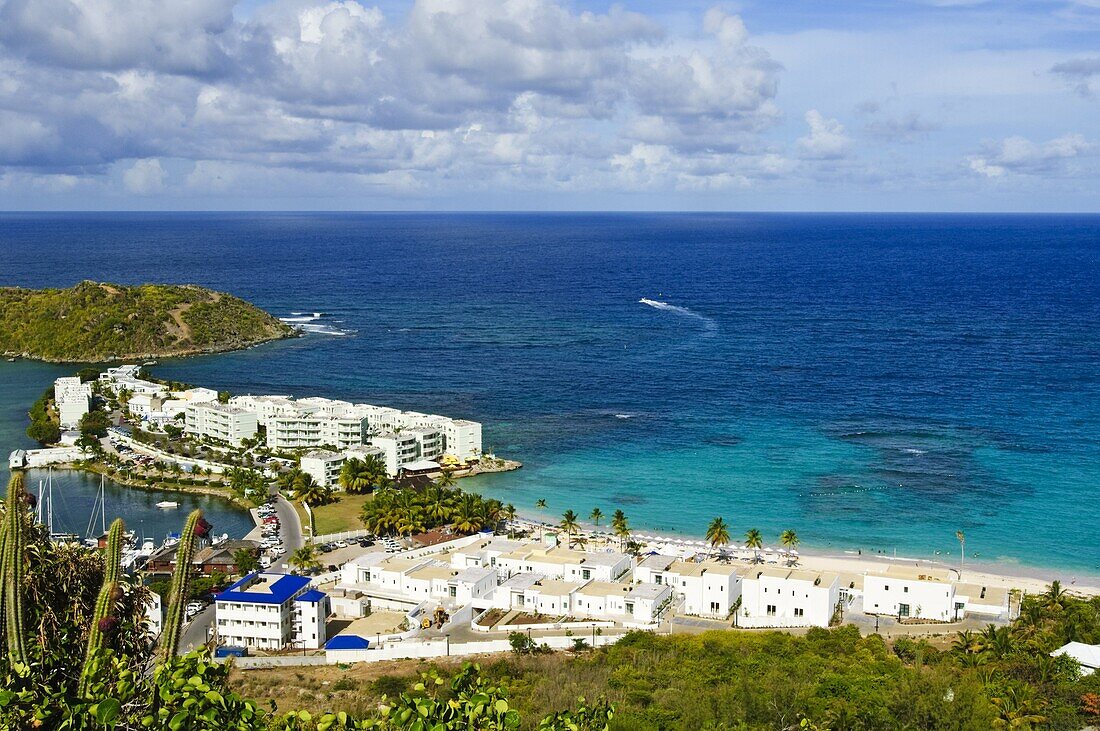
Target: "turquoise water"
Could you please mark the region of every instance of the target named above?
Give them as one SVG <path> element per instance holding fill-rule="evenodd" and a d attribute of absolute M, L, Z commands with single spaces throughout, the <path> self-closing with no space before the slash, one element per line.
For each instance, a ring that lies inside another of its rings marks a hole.
<path fill-rule="evenodd" d="M 635 527 L 701 534 L 712 517 L 722 515 L 737 535 L 754 526 L 772 540 L 785 527 L 797 530 L 806 546 L 956 559 L 955 530 L 967 532 L 967 558 L 1100 575 L 1100 492 L 1100 217 L 1090 216 L 678 215 L 509 215 L 89 214 L 0 216 L 0 284 L 68 285 L 84 277 L 127 282 L 191 281 L 236 293 L 282 316 L 320 312 L 308 337 L 232 354 L 163 363 L 160 375 L 233 391 L 325 395 L 483 420 L 486 446 L 526 464 L 519 472 L 476 479 L 478 487 L 532 514 L 539 498 L 549 502 L 548 516 L 623 508 Z M 0 363 L 4 439 L 18 438 L 22 410 L 58 370 L 44 366 Z"/>

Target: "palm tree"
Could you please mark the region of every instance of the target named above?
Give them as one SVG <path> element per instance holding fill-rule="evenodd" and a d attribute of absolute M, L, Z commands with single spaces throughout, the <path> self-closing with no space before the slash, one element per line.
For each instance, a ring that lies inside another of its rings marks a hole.
<path fill-rule="evenodd" d="M 547 501 L 544 499 L 538 499 L 535 504 L 536 509 L 545 510 L 547 507 Z"/>
<path fill-rule="evenodd" d="M 961 530 L 956 530 L 956 537 L 960 545 L 960 564 L 959 577 L 961 580 L 965 561 L 965 533 Z"/>
<path fill-rule="evenodd" d="M 1049 589 L 1043 596 L 1046 602 L 1046 608 L 1051 611 L 1059 611 L 1063 609 L 1066 594 L 1058 580 L 1054 580 L 1051 584 Z"/>
<path fill-rule="evenodd" d="M 991 698 L 992 703 L 998 711 L 998 717 L 992 720 L 993 728 L 1022 729 L 1030 729 L 1046 723 L 1048 719 L 1040 713 L 1042 709 L 1042 701 L 1029 697 L 1011 686 L 1003 696 Z"/>
<path fill-rule="evenodd" d="M 567 536 L 567 544 L 571 546 L 573 542 L 573 535 L 579 528 L 577 514 L 572 510 L 566 510 L 559 525 L 562 530 L 566 532 Z"/>
<path fill-rule="evenodd" d="M 616 537 L 620 537 L 620 544 L 621 550 L 625 550 L 626 541 L 629 539 L 630 533 L 629 525 L 627 517 L 621 509 L 617 509 L 613 515 L 610 524 Z"/>
<path fill-rule="evenodd" d="M 342 465 L 339 481 L 342 487 L 349 493 L 360 494 L 372 491 L 385 477 L 385 470 L 384 465 L 380 471 L 378 458 L 373 456 L 365 460 L 354 458 L 349 459 Z"/>
<path fill-rule="evenodd" d="M 323 504 L 329 500 L 331 496 L 331 490 L 316 483 L 308 473 L 302 473 L 301 478 L 295 486 L 293 494 L 295 499 L 310 506 L 311 508 Z"/>
<path fill-rule="evenodd" d="M 510 503 L 504 506 L 502 513 L 508 524 L 508 533 L 510 539 L 513 533 L 512 528 L 512 524 L 516 518 L 517 512 L 515 506 Z"/>
<path fill-rule="evenodd" d="M 717 548 L 729 543 L 730 537 L 727 524 L 722 517 L 715 517 L 708 527 L 706 534 L 706 538 L 712 547 Z"/>
<path fill-rule="evenodd" d="M 597 528 L 599 527 L 600 521 L 604 516 L 601 509 L 597 505 L 591 512 L 589 518 L 594 521 Z"/>
<path fill-rule="evenodd" d="M 480 531 L 484 526 L 485 522 L 483 512 L 484 507 L 478 497 L 472 494 L 464 494 L 461 498 L 454 513 L 452 526 L 458 533 L 471 534 Z"/>
<path fill-rule="evenodd" d="M 295 550 L 288 559 L 288 564 L 303 571 L 307 571 L 320 568 L 320 563 L 317 559 L 315 550 L 312 544 L 306 544 Z"/>
<path fill-rule="evenodd" d="M 457 481 L 453 474 L 453 471 L 444 469 L 436 480 L 436 484 L 445 488 L 450 488 L 454 486 Z"/>
<path fill-rule="evenodd" d="M 760 562 L 759 549 L 763 546 L 762 535 L 758 529 L 753 528 L 748 530 L 745 535 L 745 546 L 754 550 L 754 562 Z"/>
<path fill-rule="evenodd" d="M 792 562 L 791 552 L 797 547 L 800 542 L 800 540 L 795 531 L 791 529 L 786 529 L 779 535 L 780 543 L 787 549 L 788 565 Z"/>

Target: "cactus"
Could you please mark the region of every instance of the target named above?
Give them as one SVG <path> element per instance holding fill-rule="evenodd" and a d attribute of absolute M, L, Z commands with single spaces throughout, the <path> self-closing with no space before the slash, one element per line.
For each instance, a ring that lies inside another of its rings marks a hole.
<path fill-rule="evenodd" d="M 115 519 L 110 527 L 104 557 L 104 578 L 90 625 L 85 657 L 80 680 L 80 694 L 86 697 L 96 673 L 98 662 L 98 656 L 104 645 L 106 634 L 111 630 L 112 613 L 121 592 L 119 585 L 121 570 L 121 550 L 124 527 L 122 519 Z"/>
<path fill-rule="evenodd" d="M 23 473 L 15 471 L 9 482 L 4 520 L 2 546 L 0 550 L 0 602 L 4 612 L 6 648 L 11 662 L 27 663 L 27 654 L 24 631 L 24 609 L 22 591 L 24 571 L 24 555 L 25 540 L 24 529 L 25 517 L 23 513 L 24 495 Z"/>
<path fill-rule="evenodd" d="M 175 568 L 173 574 L 166 616 L 161 637 L 161 663 L 168 663 L 177 653 L 191 576 L 192 562 L 194 555 L 196 529 L 202 519 L 202 510 L 195 510 L 188 518 L 177 547 Z"/>

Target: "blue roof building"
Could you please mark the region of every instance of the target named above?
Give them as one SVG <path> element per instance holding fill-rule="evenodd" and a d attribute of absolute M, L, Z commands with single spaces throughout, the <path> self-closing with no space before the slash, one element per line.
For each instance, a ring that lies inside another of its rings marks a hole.
<path fill-rule="evenodd" d="M 311 588 L 309 577 L 269 572 L 256 572 L 244 577 L 216 596 L 216 619 L 219 641 L 225 644 L 275 650 L 290 647 L 317 649 L 323 645 L 329 605 L 327 594 Z"/>
<path fill-rule="evenodd" d="M 328 641 L 325 645 L 325 650 L 365 650 L 369 648 L 370 644 L 368 640 L 358 635 L 337 635 Z"/>

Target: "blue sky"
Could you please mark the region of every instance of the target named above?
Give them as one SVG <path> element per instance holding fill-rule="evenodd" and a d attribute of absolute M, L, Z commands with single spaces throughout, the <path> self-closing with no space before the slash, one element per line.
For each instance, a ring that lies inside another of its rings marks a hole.
<path fill-rule="evenodd" d="M 0 0 L 0 209 L 723 210 L 1100 211 L 1100 0 L 1015 3 L 942 0 L 895 2 L 573 2 L 550 0 L 383 0 L 188 0 Z"/>

